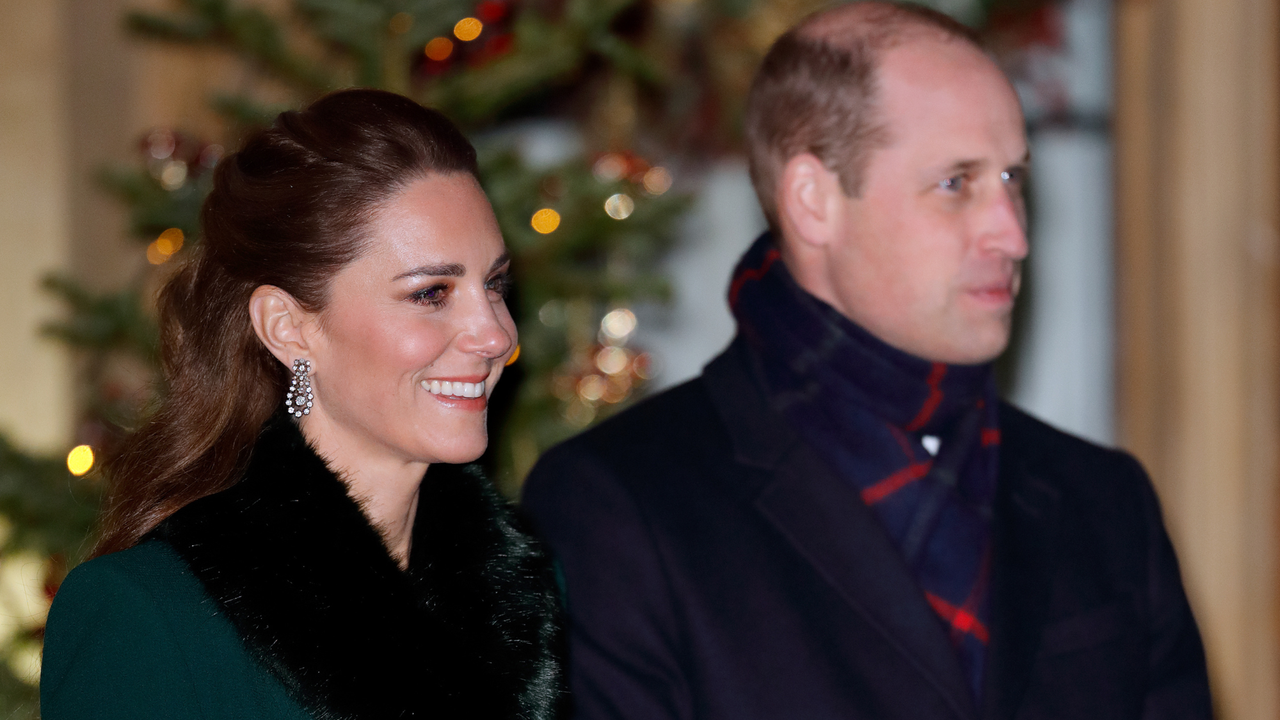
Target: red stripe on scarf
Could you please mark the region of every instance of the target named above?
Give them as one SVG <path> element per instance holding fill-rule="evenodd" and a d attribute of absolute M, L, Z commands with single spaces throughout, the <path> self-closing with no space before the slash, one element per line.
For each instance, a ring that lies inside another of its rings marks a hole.
<path fill-rule="evenodd" d="M 921 463 L 914 463 L 896 472 L 861 491 L 862 500 L 869 505 L 881 501 L 903 487 L 926 476 L 932 465 L 932 460 Z"/>
<path fill-rule="evenodd" d="M 908 432 L 913 432 L 922 428 L 929 420 L 943 399 L 944 395 L 940 388 L 940 384 L 945 376 L 947 369 L 947 365 L 943 363 L 934 363 L 929 377 L 927 381 L 930 392 L 916 417 L 903 428 Z"/>
<path fill-rule="evenodd" d="M 969 611 L 955 606 L 935 594 L 926 592 L 926 598 L 936 613 L 944 619 L 952 628 L 961 633 L 970 634 L 985 645 L 989 640 L 989 632 L 983 623 Z"/>
<path fill-rule="evenodd" d="M 780 252 L 776 249 L 770 249 L 765 255 L 761 265 L 757 268 L 745 270 L 733 279 L 729 294 L 729 303 L 732 308 L 736 307 L 739 294 L 743 284 L 750 280 L 758 280 L 764 276 L 775 262 L 780 258 Z"/>

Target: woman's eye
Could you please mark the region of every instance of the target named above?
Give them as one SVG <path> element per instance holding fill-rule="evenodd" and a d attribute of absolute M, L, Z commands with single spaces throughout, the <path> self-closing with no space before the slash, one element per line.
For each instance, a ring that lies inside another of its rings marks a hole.
<path fill-rule="evenodd" d="M 419 290 L 410 297 L 416 303 L 434 306 L 439 306 L 445 303 L 448 287 L 442 283 Z"/>
<path fill-rule="evenodd" d="M 486 288 L 489 292 L 493 292 L 505 300 L 510 295 L 512 283 L 511 277 L 507 272 L 494 276 L 487 281 Z"/>

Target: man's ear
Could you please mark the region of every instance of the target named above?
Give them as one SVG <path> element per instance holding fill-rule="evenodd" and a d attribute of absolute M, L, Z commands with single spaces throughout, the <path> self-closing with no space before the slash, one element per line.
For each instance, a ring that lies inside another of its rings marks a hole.
<path fill-rule="evenodd" d="M 784 235 L 802 246 L 819 247 L 829 244 L 836 235 L 844 194 L 837 174 L 828 169 L 817 157 L 808 152 L 791 157 L 784 165 L 779 186 L 778 205 L 779 219 Z"/>
<path fill-rule="evenodd" d="M 310 357 L 308 326 L 312 318 L 311 313 L 305 311 L 292 295 L 276 286 L 262 285 L 254 290 L 248 304 L 249 315 L 256 334 L 267 349 L 287 367 L 292 365 L 294 359 Z"/>

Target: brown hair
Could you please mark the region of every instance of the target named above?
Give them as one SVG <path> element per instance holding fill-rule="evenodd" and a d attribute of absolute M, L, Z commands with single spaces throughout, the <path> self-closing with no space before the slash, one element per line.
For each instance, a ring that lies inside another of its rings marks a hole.
<path fill-rule="evenodd" d="M 981 47 L 973 31 L 946 15 L 922 6 L 887 2 L 859 2 L 812 15 L 779 37 L 769 49 L 751 85 L 745 112 L 745 138 L 752 181 L 763 211 L 776 234 L 780 229 L 776 196 L 781 170 L 791 157 L 810 152 L 838 176 L 844 193 L 852 197 L 860 196 L 863 171 L 872 150 L 887 140 L 887 130 L 875 113 L 876 74 L 879 58 L 885 50 L 925 31 Z"/>
<path fill-rule="evenodd" d="M 163 287 L 158 297 L 163 377 L 168 388 L 157 409 L 105 467 L 109 483 L 94 556 L 130 547 L 165 518 L 191 502 L 237 483 L 263 423 L 282 402 L 288 379 L 287 369 L 260 343 L 251 324 L 247 306 L 252 292 L 261 285 L 280 286 L 311 312 L 323 309 L 331 276 L 359 255 L 365 244 L 364 230 L 373 212 L 407 184 L 430 173 L 477 173 L 475 149 L 444 116 L 393 93 L 359 88 L 331 93 L 302 110 L 280 113 L 272 126 L 249 137 L 240 150 L 224 159 L 216 169 L 213 189 L 201 208 L 202 238 L 189 260 Z"/>

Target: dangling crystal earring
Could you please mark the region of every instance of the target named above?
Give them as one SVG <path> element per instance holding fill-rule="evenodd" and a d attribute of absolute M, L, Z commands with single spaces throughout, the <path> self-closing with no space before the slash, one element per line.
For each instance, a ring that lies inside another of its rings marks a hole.
<path fill-rule="evenodd" d="M 286 410 L 296 418 L 300 418 L 304 415 L 309 415 L 313 402 L 313 396 L 310 381 L 308 376 L 312 368 L 311 361 L 297 358 L 293 363 L 291 384 L 286 394 Z"/>

